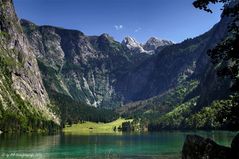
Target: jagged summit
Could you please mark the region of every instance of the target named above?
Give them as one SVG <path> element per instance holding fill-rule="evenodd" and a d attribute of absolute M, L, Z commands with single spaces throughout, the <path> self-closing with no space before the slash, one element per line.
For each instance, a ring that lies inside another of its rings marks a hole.
<path fill-rule="evenodd" d="M 157 48 L 161 50 L 166 46 L 172 45 L 174 43 L 171 41 L 165 40 L 161 40 L 155 37 L 152 37 L 144 44 L 139 43 L 136 39 L 129 36 L 126 36 L 122 42 L 122 45 L 129 49 L 129 50 L 134 52 L 135 53 L 139 53 L 154 54 Z"/>
<path fill-rule="evenodd" d="M 142 44 L 140 44 L 140 43 L 136 41 L 137 40 L 129 36 L 128 36 L 124 38 L 122 42 L 122 45 L 127 48 L 131 51 L 138 53 L 142 53 L 146 51 L 144 50 Z"/>
<path fill-rule="evenodd" d="M 148 51 L 152 50 L 156 50 L 157 48 L 162 47 L 168 46 L 173 44 L 173 42 L 171 41 L 165 40 L 161 40 L 155 37 L 151 37 L 144 45 L 144 49 Z"/>
<path fill-rule="evenodd" d="M 106 33 L 101 34 L 98 38 L 98 39 L 110 41 L 115 41 L 113 37 Z"/>
<path fill-rule="evenodd" d="M 105 33 L 104 33 L 100 35 L 101 37 L 112 38 L 109 34 Z"/>

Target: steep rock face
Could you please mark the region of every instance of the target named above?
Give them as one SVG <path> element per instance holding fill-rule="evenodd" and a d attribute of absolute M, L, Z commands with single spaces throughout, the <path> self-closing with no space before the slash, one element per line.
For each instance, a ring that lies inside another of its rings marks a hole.
<path fill-rule="evenodd" d="M 85 36 L 82 32 L 71 30 L 67 30 L 49 26 L 39 26 L 22 19 L 22 25 L 33 48 L 39 61 L 41 70 L 44 76 L 45 82 L 50 90 L 56 91 L 68 95 L 74 99 L 82 101 L 90 105 L 110 107 L 113 105 L 118 106 L 122 104 L 145 99 L 157 96 L 175 87 L 180 83 L 188 79 L 193 78 L 197 80 L 202 77 L 203 73 L 209 62 L 206 52 L 207 49 L 217 42 L 221 34 L 216 36 L 218 30 L 216 26 L 210 31 L 196 38 L 187 40 L 179 44 L 173 44 L 169 41 L 161 41 L 155 38 L 151 38 L 144 46 L 138 43 L 135 39 L 128 37 L 120 44 L 107 34 L 103 34 L 100 36 Z M 144 47 L 150 49 L 156 49 L 154 55 L 149 55 L 144 53 Z M 48 74 L 50 69 L 53 74 Z"/>
<path fill-rule="evenodd" d="M 143 46 L 133 39 L 129 37 L 124 40 L 121 44 L 113 40 L 109 35 L 105 34 L 99 36 L 89 37 L 78 31 L 66 30 L 54 27 L 46 26 L 37 26 L 27 21 L 22 20 L 22 24 L 31 44 L 32 45 L 41 64 L 47 67 L 43 68 L 53 69 L 54 76 L 48 75 L 46 71 L 44 78 L 52 90 L 66 94 L 77 100 L 80 100 L 94 106 L 101 106 L 112 105 L 112 101 L 117 102 L 113 105 L 119 105 L 133 101 L 141 100 L 156 96 L 171 88 L 176 86 L 181 78 L 190 77 L 193 73 L 197 62 L 201 54 L 206 54 L 204 49 L 212 33 L 210 32 L 192 40 L 188 40 L 180 44 L 170 46 L 162 50 L 158 48 L 155 55 L 140 54 L 136 51 L 142 52 Z M 151 38 L 146 45 L 156 48 L 167 45 L 171 45 L 171 42 L 161 42 Z M 53 81 L 58 81 L 57 83 Z"/>
<path fill-rule="evenodd" d="M 146 89 L 141 89 L 134 82 L 130 82 L 131 77 L 128 78 L 129 87 L 135 86 L 134 92 L 138 87 L 139 94 L 134 97 L 129 97 L 141 101 L 129 103 L 124 107 L 122 107 L 117 111 L 127 115 L 136 114 L 140 118 L 145 118 L 150 122 L 149 126 L 149 130 L 158 131 L 164 129 L 233 129 L 230 126 L 230 120 L 225 117 L 227 114 L 219 113 L 228 110 L 233 111 L 230 104 L 232 101 L 230 97 L 232 93 L 230 90 L 230 85 L 231 79 L 219 77 L 217 76 L 217 72 L 210 60 L 210 58 L 207 54 L 207 51 L 212 48 L 220 41 L 224 38 L 227 32 L 227 27 L 230 23 L 231 19 L 225 17 L 208 32 L 203 35 L 196 38 L 187 40 L 180 44 L 173 45 L 166 48 L 156 55 L 159 57 L 150 57 L 155 59 L 155 64 L 151 69 L 151 79 L 144 78 L 139 75 L 143 73 L 134 74 L 142 69 L 141 73 L 148 66 L 152 65 L 152 59 L 139 69 L 138 69 L 130 76 L 135 77 L 139 76 L 141 79 L 136 81 L 145 88 L 152 88 L 149 93 Z M 155 93 L 155 95 L 151 94 L 152 98 L 147 99 L 147 95 L 151 93 Z M 146 80 L 156 81 L 158 83 L 147 83 Z M 139 95 L 147 100 L 143 100 L 137 99 Z M 188 89 L 188 84 L 192 89 Z"/>
<path fill-rule="evenodd" d="M 38 26 L 26 20 L 22 20 L 22 26 L 24 26 L 24 30 L 27 35 L 39 61 L 39 64 L 44 77 L 44 80 L 49 92 L 55 91 L 69 96 L 78 101 L 81 101 L 93 106 L 102 106 L 109 107 L 115 105 L 120 105 L 121 99 L 115 89 L 115 85 L 125 72 L 138 63 L 144 60 L 149 55 L 136 55 L 129 51 L 107 34 L 103 34 L 100 36 L 85 36 L 82 32 L 73 30 L 67 30 L 55 27 L 47 26 Z"/>
<path fill-rule="evenodd" d="M 0 14 L 1 48 L 1 53 L 2 65 L 1 70 L 2 76 L 0 81 L 1 85 L 0 96 L 3 114 L 4 116 L 9 111 L 13 111 L 15 109 L 16 112 L 21 110 L 20 106 L 17 100 L 23 100 L 23 102 L 28 103 L 29 111 L 34 115 L 34 111 L 41 116 L 46 120 L 53 121 L 59 124 L 59 120 L 57 116 L 53 114 L 49 107 L 50 103 L 47 93 L 43 84 L 41 76 L 35 56 L 23 32 L 20 24 L 13 7 L 12 0 L 0 0 Z M 25 115 L 23 114 L 27 112 L 21 112 L 20 114 Z M 7 104 L 9 101 L 11 104 Z"/>
<path fill-rule="evenodd" d="M 179 83 L 191 78 L 198 66 L 197 63 L 202 55 L 206 56 L 206 52 L 207 44 L 210 43 L 210 37 L 213 36 L 213 29 L 211 31 L 200 36 L 196 38 L 187 40 L 179 44 L 175 44 L 171 46 L 167 47 L 161 51 L 157 50 L 155 54 L 151 56 L 141 64 L 137 66 L 137 68 L 125 74 L 125 78 L 119 82 L 118 88 L 120 93 L 124 94 L 125 100 L 129 102 L 132 101 L 142 100 L 159 95 L 172 88 L 176 87 Z M 205 65 L 201 67 L 205 68 Z"/>
<path fill-rule="evenodd" d="M 155 38 L 151 38 L 145 45 L 139 44 L 135 39 L 128 37 L 121 43 L 117 42 L 107 34 L 103 34 L 100 36 L 85 36 L 81 31 L 70 30 L 49 26 L 39 26 L 22 19 L 22 25 L 38 59 L 40 67 L 44 77 L 45 84 L 48 89 L 48 92 L 55 91 L 69 96 L 75 100 L 82 101 L 93 106 L 101 106 L 108 107 L 117 106 L 140 100 L 144 100 L 152 97 L 159 96 L 168 92 L 184 82 L 193 80 L 203 82 L 206 78 L 204 73 L 209 72 L 207 77 L 214 81 L 218 80 L 207 55 L 207 50 L 215 45 L 223 36 L 227 25 L 222 22 L 214 27 L 208 32 L 193 39 L 189 39 L 179 44 L 173 44 L 169 41 L 159 40 Z M 201 83 L 195 94 L 191 95 L 193 98 L 199 94 L 203 94 L 205 90 Z M 200 98 L 202 105 L 209 103 L 216 98 L 211 97 L 206 101 Z M 145 53 L 145 49 L 156 49 L 154 54 L 149 53 Z M 218 96 L 220 99 L 223 95 Z"/>
<path fill-rule="evenodd" d="M 213 100 L 218 99 L 223 99 L 228 97 L 230 93 L 231 93 L 229 89 L 230 87 L 230 80 L 220 77 L 217 76 L 217 73 L 211 61 L 209 56 L 207 54 L 207 50 L 214 47 L 219 42 L 226 36 L 228 25 L 231 21 L 231 18 L 225 17 L 218 23 L 218 24 L 214 26 L 213 32 L 213 36 L 210 37 L 210 43 L 207 44 L 207 46 L 204 51 L 205 53 L 200 56 L 200 60 L 196 61 L 198 66 L 195 72 L 194 76 L 199 77 L 200 80 L 200 84 L 198 88 L 198 93 L 200 96 L 200 98 L 198 102 L 198 109 L 203 108 L 201 107 L 206 106 L 210 105 Z"/>

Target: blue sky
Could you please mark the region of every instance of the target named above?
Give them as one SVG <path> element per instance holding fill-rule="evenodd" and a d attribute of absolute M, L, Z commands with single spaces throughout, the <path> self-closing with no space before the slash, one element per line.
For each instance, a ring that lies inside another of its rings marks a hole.
<path fill-rule="evenodd" d="M 131 36 L 135 38 L 140 42 L 144 42 L 152 36 L 162 39 L 167 39 L 175 42 L 179 42 L 187 38 L 194 37 L 207 31 L 216 23 L 220 20 L 220 5 L 212 6 L 214 13 L 212 14 L 195 9 L 192 5 L 193 0 L 14 0 L 15 7 L 19 18 L 27 19 L 39 25 L 50 25 L 57 26 L 69 29 L 76 29 L 81 31 L 88 35 L 99 35 L 103 33 L 107 33 L 114 37 L 116 40 L 121 41 L 126 36 Z"/>

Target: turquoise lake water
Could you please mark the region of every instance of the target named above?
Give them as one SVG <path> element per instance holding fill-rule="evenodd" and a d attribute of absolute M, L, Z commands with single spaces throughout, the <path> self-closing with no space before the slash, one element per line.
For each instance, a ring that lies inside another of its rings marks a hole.
<path fill-rule="evenodd" d="M 61 134 L 48 136 L 46 135 L 3 135 L 5 134 L 0 135 L 0 159 L 79 159 L 105 159 L 122 159 L 120 158 L 129 159 L 179 159 L 181 155 L 181 151 L 185 138 L 187 134 L 195 134 L 210 138 L 211 138 L 221 144 L 229 146 L 236 133 L 235 132 L 219 131 L 212 131 L 208 132 L 204 131 L 188 132 L 170 131 L 172 132 L 164 132 L 140 134 L 93 134 L 87 135 Z"/>

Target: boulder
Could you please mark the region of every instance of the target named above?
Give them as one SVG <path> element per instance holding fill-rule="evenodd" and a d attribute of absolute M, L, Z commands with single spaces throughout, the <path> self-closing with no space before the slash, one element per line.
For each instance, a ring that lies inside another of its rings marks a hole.
<path fill-rule="evenodd" d="M 212 140 L 207 138 L 205 138 L 195 135 L 188 135 L 183 146 L 182 155 L 182 159 L 232 159 L 232 153 L 231 148 L 219 145 Z"/>
<path fill-rule="evenodd" d="M 239 134 L 237 134 L 234 138 L 231 144 L 232 154 L 233 154 L 233 158 L 238 159 L 239 159 Z"/>

